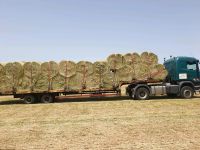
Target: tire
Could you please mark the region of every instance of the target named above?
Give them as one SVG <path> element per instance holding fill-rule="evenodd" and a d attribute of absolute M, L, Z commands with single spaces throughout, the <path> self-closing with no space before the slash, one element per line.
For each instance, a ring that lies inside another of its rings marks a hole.
<path fill-rule="evenodd" d="M 27 104 L 34 104 L 36 101 L 36 97 L 32 95 L 26 95 L 24 98 L 24 103 Z"/>
<path fill-rule="evenodd" d="M 148 100 L 150 95 L 150 93 L 148 89 L 143 87 L 139 88 L 138 88 L 135 95 L 137 100 Z"/>
<path fill-rule="evenodd" d="M 181 94 L 180 92 L 181 97 L 185 99 L 189 99 L 193 97 L 194 95 L 194 90 L 189 86 L 185 86 L 181 88 Z"/>
<path fill-rule="evenodd" d="M 44 103 L 53 103 L 54 101 L 54 96 L 53 96 L 50 94 L 46 94 L 41 97 L 41 102 Z"/>

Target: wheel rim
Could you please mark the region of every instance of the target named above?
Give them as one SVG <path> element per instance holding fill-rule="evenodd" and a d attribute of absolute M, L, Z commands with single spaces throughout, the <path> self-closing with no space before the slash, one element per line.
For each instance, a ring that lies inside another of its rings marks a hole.
<path fill-rule="evenodd" d="M 44 102 L 49 102 L 50 100 L 50 96 L 46 96 L 43 98 Z"/>
<path fill-rule="evenodd" d="M 146 91 L 141 91 L 139 94 L 140 98 L 141 98 L 145 99 L 147 96 L 147 95 Z"/>
<path fill-rule="evenodd" d="M 185 90 L 184 92 L 184 96 L 187 97 L 191 97 L 192 94 L 190 90 Z"/>
<path fill-rule="evenodd" d="M 50 95 L 44 95 L 41 100 L 42 100 L 43 103 L 51 103 L 53 99 L 54 98 Z"/>
<path fill-rule="evenodd" d="M 32 98 L 30 97 L 29 97 L 25 100 L 30 103 L 31 101 L 32 103 Z"/>

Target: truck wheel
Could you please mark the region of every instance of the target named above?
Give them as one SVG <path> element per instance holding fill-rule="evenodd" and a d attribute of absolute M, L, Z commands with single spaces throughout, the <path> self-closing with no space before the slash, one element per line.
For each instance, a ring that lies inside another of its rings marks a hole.
<path fill-rule="evenodd" d="M 136 98 L 136 99 L 141 100 L 145 100 L 149 99 L 150 93 L 148 89 L 146 88 L 140 87 L 142 88 L 138 88 L 136 92 L 136 96 L 135 94 Z"/>
<path fill-rule="evenodd" d="M 185 99 L 189 99 L 193 97 L 194 95 L 194 91 L 191 87 L 187 86 L 183 86 L 185 87 L 182 87 L 181 92 L 181 97 Z"/>
<path fill-rule="evenodd" d="M 53 103 L 54 99 L 54 98 L 55 97 L 50 94 L 46 94 L 41 97 L 41 102 L 46 103 Z"/>
<path fill-rule="evenodd" d="M 31 95 L 26 95 L 24 98 L 24 103 L 28 104 L 32 104 L 36 102 L 36 100 L 35 96 Z"/>

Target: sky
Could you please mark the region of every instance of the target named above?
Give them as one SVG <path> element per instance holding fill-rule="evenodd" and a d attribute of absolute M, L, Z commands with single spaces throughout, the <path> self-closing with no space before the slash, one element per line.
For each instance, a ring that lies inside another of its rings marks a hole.
<path fill-rule="evenodd" d="M 200 59 L 200 0 L 0 0 L 0 62 L 17 61 L 47 61 L 51 60 L 58 61 L 65 59 L 75 61 L 86 60 L 90 61 L 105 60 L 107 56 L 113 53 L 119 53 L 123 54 L 136 52 L 140 53 L 147 51 L 155 53 L 159 58 L 159 62 L 162 63 L 164 58 L 168 58 L 171 56 L 191 56 Z"/>

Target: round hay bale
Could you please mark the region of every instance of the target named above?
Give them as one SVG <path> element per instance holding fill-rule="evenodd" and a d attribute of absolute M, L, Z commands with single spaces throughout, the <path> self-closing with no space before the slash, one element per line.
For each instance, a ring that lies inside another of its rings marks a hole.
<path fill-rule="evenodd" d="M 52 83 L 53 85 L 53 79 L 57 76 L 59 72 L 59 68 L 57 63 L 53 61 L 49 61 L 51 62 L 45 62 L 41 64 L 41 72 L 40 77 L 38 81 L 36 86 L 34 87 L 39 91 L 44 91 L 53 90 Z"/>
<path fill-rule="evenodd" d="M 85 61 L 82 61 L 78 62 L 76 66 L 77 66 L 77 76 L 80 76 L 78 77 L 77 77 L 78 83 L 79 81 L 82 85 L 82 89 L 86 89 L 88 87 L 87 84 L 88 80 L 92 75 L 94 72 L 93 64 L 91 62 Z"/>
<path fill-rule="evenodd" d="M 108 68 L 108 64 L 104 61 L 98 61 L 94 63 L 94 73 L 97 74 L 102 75 L 107 72 Z"/>
<path fill-rule="evenodd" d="M 108 65 L 111 70 L 115 70 L 120 68 L 123 67 L 124 58 L 123 57 L 121 54 L 114 54 L 110 55 L 107 59 Z"/>
<path fill-rule="evenodd" d="M 167 71 L 162 64 L 159 64 L 155 65 L 155 66 L 151 73 L 151 78 L 155 80 L 160 80 L 160 81 L 166 78 L 166 77 L 168 73 Z"/>
<path fill-rule="evenodd" d="M 65 76 L 64 78 L 62 75 L 58 74 L 52 79 L 52 81 L 51 85 L 53 90 L 66 90 Z"/>
<path fill-rule="evenodd" d="M 77 66 L 77 72 L 81 73 L 82 74 L 87 75 L 87 76 L 92 74 L 94 72 L 93 65 L 91 62 L 85 61 L 82 61 L 78 62 L 76 66 Z"/>
<path fill-rule="evenodd" d="M 154 64 L 158 64 L 158 58 L 155 54 L 146 52 L 143 52 L 141 55 L 141 59 L 142 63 L 150 65 Z"/>
<path fill-rule="evenodd" d="M 25 62 L 23 66 L 23 72 L 24 74 L 22 82 L 22 90 L 27 90 L 34 91 L 34 88 L 39 79 L 41 71 L 41 65 L 39 63 L 35 62 Z"/>
<path fill-rule="evenodd" d="M 102 61 L 98 61 L 94 63 L 94 73 L 90 80 L 89 79 L 88 85 L 92 87 L 93 88 L 103 88 L 104 86 L 105 75 L 108 70 L 108 66 L 106 62 Z"/>
<path fill-rule="evenodd" d="M 68 86 L 68 90 L 73 90 L 78 91 L 86 88 L 86 82 L 82 80 L 83 78 L 83 74 L 82 74 L 78 72 L 75 74 L 75 75 L 69 78 Z"/>
<path fill-rule="evenodd" d="M 134 67 L 134 65 L 140 63 L 140 59 L 141 61 L 140 56 L 138 53 L 134 53 L 130 54 L 132 53 L 128 53 L 124 55 L 124 57 L 126 64 Z"/>
<path fill-rule="evenodd" d="M 70 77 L 74 76 L 76 73 L 76 63 L 75 63 L 71 61 L 61 61 L 59 64 L 59 72 L 60 74 L 63 78 L 60 77 L 60 80 L 62 79 L 62 81 L 59 81 L 57 82 L 59 83 L 63 86 L 64 90 L 69 90 L 72 85 L 70 83 L 70 87 L 69 88 Z M 61 86 L 60 87 L 61 89 Z"/>
<path fill-rule="evenodd" d="M 26 64 L 25 62 L 23 66 L 24 72 L 24 76 L 25 76 L 30 79 L 34 79 L 36 76 L 37 78 L 41 71 L 41 65 L 39 63 L 35 62 L 26 62 Z"/>
<path fill-rule="evenodd" d="M 117 70 L 116 74 L 119 82 L 122 81 L 132 81 L 133 77 L 133 70 L 131 66 L 130 65 L 126 65 L 121 68 Z"/>
<path fill-rule="evenodd" d="M 59 73 L 63 76 L 67 78 L 68 78 L 76 74 L 76 63 L 71 61 L 61 61 L 59 64 Z"/>
<path fill-rule="evenodd" d="M 17 62 L 12 62 L 14 63 L 7 63 L 4 68 L 5 70 L 6 81 L 5 79 L 6 90 L 11 92 L 16 91 L 17 91 L 18 87 L 19 89 L 20 80 L 22 79 L 23 75 L 23 68 L 21 63 Z"/>
<path fill-rule="evenodd" d="M 125 55 L 124 56 L 124 57 L 126 65 L 128 65 L 132 68 L 129 68 L 133 71 L 131 71 L 132 73 L 131 77 L 132 75 L 132 80 L 133 80 L 137 79 L 139 72 L 140 69 L 138 69 L 139 65 L 140 65 L 141 59 L 140 55 L 137 53 L 131 53 L 133 54 L 129 53 Z"/>
<path fill-rule="evenodd" d="M 48 77 L 50 79 L 54 78 L 58 73 L 59 72 L 59 68 L 57 63 L 53 61 L 49 61 L 51 62 L 45 62 L 41 64 L 41 72 L 42 74 L 46 74 Z"/>
<path fill-rule="evenodd" d="M 149 73 L 150 70 L 148 66 L 143 64 L 142 62 L 139 66 L 137 66 L 136 70 L 137 68 L 137 74 L 136 79 L 139 80 L 145 80 L 149 78 L 150 71 Z"/>

